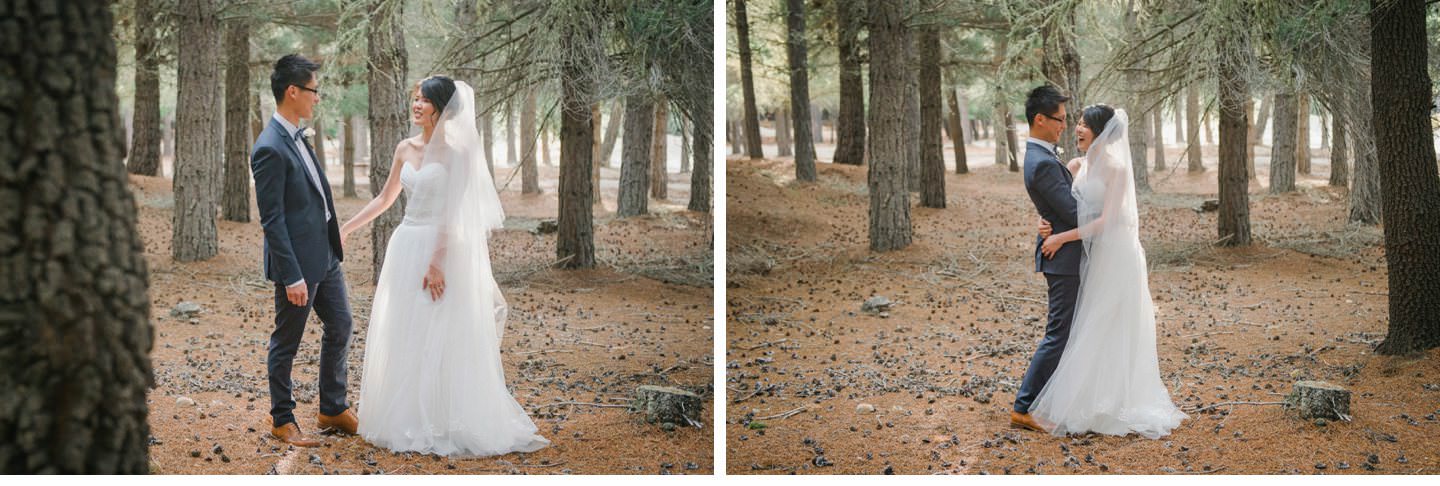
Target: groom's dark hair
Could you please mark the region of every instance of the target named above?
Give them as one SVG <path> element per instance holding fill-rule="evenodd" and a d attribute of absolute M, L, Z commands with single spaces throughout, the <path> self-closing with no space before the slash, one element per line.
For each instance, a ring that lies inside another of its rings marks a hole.
<path fill-rule="evenodd" d="M 303 86 L 313 79 L 315 72 L 319 69 L 320 65 L 298 54 L 289 54 L 279 59 L 275 64 L 270 78 L 272 93 L 278 105 L 282 102 L 288 87 L 292 85 Z"/>
<path fill-rule="evenodd" d="M 1069 101 L 1069 97 L 1063 95 L 1058 89 L 1053 86 L 1046 84 L 1033 89 L 1028 96 L 1025 104 L 1027 124 L 1033 125 L 1036 116 L 1040 114 L 1051 115 L 1057 112 L 1062 104 Z"/>

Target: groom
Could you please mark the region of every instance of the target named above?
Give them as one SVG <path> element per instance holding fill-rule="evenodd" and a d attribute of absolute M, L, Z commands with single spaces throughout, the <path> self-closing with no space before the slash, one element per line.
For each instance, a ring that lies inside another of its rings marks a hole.
<path fill-rule="evenodd" d="M 271 76 L 271 87 L 278 109 L 255 143 L 250 159 L 264 236 L 263 267 L 267 279 L 275 282 L 275 327 L 270 338 L 267 361 L 271 399 L 272 435 L 283 442 L 302 447 L 316 447 L 320 441 L 300 431 L 293 412 L 291 369 L 312 308 L 323 324 L 319 373 L 319 428 L 355 434 L 359 419 L 346 404 L 347 356 L 352 323 L 341 263 L 343 255 L 331 191 L 325 175 L 299 125 L 301 119 L 312 119 L 315 106 L 320 100 L 316 75 L 319 65 L 295 53 L 278 59 Z"/>
<path fill-rule="evenodd" d="M 1038 213 L 1053 225 L 1053 233 L 1061 233 L 1077 226 L 1076 202 L 1071 193 L 1072 175 L 1056 154 L 1055 146 L 1066 127 L 1066 103 L 1071 99 L 1052 86 L 1044 85 L 1031 90 L 1026 101 L 1026 117 L 1031 131 L 1027 142 L 1024 167 L 1024 185 Z M 1078 240 L 1065 244 L 1048 260 L 1041 253 L 1043 238 L 1037 237 L 1034 254 L 1036 271 L 1044 273 L 1048 286 L 1048 322 L 1044 336 L 1037 348 L 1018 391 L 1011 414 L 1011 425 L 1037 431 L 1044 430 L 1029 414 L 1030 407 L 1056 368 L 1068 338 L 1080 282 L 1079 271 L 1083 249 Z"/>

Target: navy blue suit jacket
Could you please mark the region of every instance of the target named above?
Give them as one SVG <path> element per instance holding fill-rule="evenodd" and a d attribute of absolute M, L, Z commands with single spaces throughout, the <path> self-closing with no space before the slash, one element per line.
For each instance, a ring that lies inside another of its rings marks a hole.
<path fill-rule="evenodd" d="M 257 204 L 264 235 L 263 268 L 266 279 L 288 286 L 302 278 L 310 285 L 320 282 L 326 275 L 332 254 L 337 260 L 343 260 L 339 236 L 338 215 L 335 211 L 328 181 L 312 149 L 305 143 L 321 179 L 324 197 L 312 181 L 292 137 L 280 123 L 272 118 L 253 145 L 251 156 L 251 168 L 255 183 Z M 333 217 L 327 223 L 325 215 L 327 207 Z"/>
<path fill-rule="evenodd" d="M 1058 234 L 1077 227 L 1077 204 L 1071 192 L 1072 176 L 1067 168 L 1050 150 L 1032 142 L 1027 143 L 1024 166 L 1024 185 L 1038 213 L 1052 225 L 1053 233 Z M 1044 239 L 1037 236 L 1035 250 L 1035 272 L 1058 275 L 1078 275 L 1083 251 L 1081 241 L 1074 241 L 1063 245 L 1052 258 L 1046 259 L 1040 250 Z"/>

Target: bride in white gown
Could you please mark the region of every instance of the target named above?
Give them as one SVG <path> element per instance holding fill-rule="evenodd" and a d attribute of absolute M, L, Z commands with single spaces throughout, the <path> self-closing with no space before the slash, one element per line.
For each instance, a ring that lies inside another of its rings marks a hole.
<path fill-rule="evenodd" d="M 1077 145 L 1086 155 L 1071 162 L 1071 171 L 1076 173 L 1071 191 L 1077 201 L 1078 228 L 1048 237 L 1041 249 L 1048 256 L 1063 243 L 1080 239 L 1085 250 L 1081 266 L 1081 283 L 1069 338 L 1056 369 L 1030 409 L 1030 413 L 1054 435 L 1091 432 L 1113 435 L 1134 433 L 1153 439 L 1167 435 L 1188 417 L 1174 405 L 1159 375 L 1154 307 L 1148 285 L 1148 274 L 1144 251 L 1138 237 L 1138 220 L 1129 145 L 1127 113 L 1102 104 L 1086 108 L 1076 129 Z"/>
<path fill-rule="evenodd" d="M 416 84 L 411 119 L 423 132 L 398 144 L 384 191 L 342 227 L 342 241 L 391 206 L 403 189 L 408 198 L 402 223 L 392 232 L 377 281 L 369 322 L 358 406 L 359 434 L 370 443 L 393 450 L 463 456 L 485 456 L 538 450 L 548 444 L 525 411 L 507 391 L 500 351 L 507 306 L 493 277 L 488 249 L 488 234 L 505 220 L 493 183 L 481 157 L 479 138 L 474 122 L 474 92 L 466 83 L 435 75 Z"/>

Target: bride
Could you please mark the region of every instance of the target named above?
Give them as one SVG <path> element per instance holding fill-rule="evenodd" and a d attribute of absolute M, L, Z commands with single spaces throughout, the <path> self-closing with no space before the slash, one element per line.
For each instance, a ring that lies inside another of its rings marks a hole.
<path fill-rule="evenodd" d="M 1153 439 L 1167 435 L 1188 417 L 1174 405 L 1160 377 L 1156 344 L 1155 313 L 1149 289 L 1145 256 L 1138 237 L 1138 220 L 1129 145 L 1127 114 L 1100 103 L 1086 108 L 1075 130 L 1078 148 L 1087 155 L 1068 164 L 1075 176 L 1072 192 L 1077 202 L 1077 228 L 1047 237 L 1041 248 L 1047 258 L 1064 243 L 1081 239 L 1084 251 L 1081 267 L 1081 283 L 1070 336 L 1054 373 L 1029 410 L 1054 435 L 1092 431 L 1112 435 L 1135 433 Z M 1042 234 L 1048 233 L 1048 224 L 1042 224 Z"/>
<path fill-rule="evenodd" d="M 376 285 L 366 343 L 358 410 L 360 435 L 372 443 L 388 449 L 445 455 L 482 456 L 534 451 L 549 444 L 506 388 L 500 348 L 507 308 L 492 274 L 488 245 L 489 231 L 502 225 L 504 217 L 493 183 L 482 159 L 475 123 L 474 93 L 469 85 L 436 75 L 417 83 L 413 96 L 411 121 L 422 129 L 421 134 L 398 143 L 383 191 L 341 228 L 342 241 L 390 207 L 403 189 L 409 195 L 403 220 L 391 235 Z"/>

